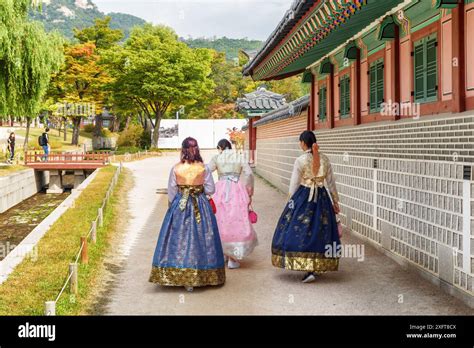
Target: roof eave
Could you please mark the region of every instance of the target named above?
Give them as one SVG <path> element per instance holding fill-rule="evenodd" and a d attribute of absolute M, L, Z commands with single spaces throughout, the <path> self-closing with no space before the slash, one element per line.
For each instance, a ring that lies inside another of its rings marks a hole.
<path fill-rule="evenodd" d="M 265 58 L 281 41 L 281 40 L 287 36 L 299 21 L 313 5 L 315 3 L 321 0 L 294 0 L 294 1 L 291 7 L 286 13 L 276 28 L 269 37 L 253 59 L 249 61 L 242 71 L 244 76 L 253 76 L 254 68 L 258 66 Z M 269 80 L 273 78 L 262 79 L 265 80 Z"/>

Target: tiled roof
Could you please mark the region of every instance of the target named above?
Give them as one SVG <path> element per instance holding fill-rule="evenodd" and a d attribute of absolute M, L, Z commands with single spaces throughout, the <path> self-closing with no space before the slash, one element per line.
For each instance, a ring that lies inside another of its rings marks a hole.
<path fill-rule="evenodd" d="M 260 87 L 254 92 L 247 94 L 245 94 L 244 98 L 238 98 L 236 103 L 236 107 L 237 111 L 269 111 L 278 109 L 286 104 L 286 101 L 283 95 L 271 92 L 262 87 Z"/>
<path fill-rule="evenodd" d="M 310 100 L 310 95 L 305 96 L 300 98 L 276 110 L 270 112 L 266 114 L 259 120 L 254 123 L 254 126 L 258 126 L 262 125 L 279 120 L 280 120 L 300 115 L 302 111 L 308 108 Z"/>

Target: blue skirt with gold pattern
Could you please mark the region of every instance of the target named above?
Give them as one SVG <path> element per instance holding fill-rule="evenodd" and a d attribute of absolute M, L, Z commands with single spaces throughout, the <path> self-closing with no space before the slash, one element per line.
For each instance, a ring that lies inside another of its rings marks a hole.
<path fill-rule="evenodd" d="M 318 187 L 315 191 L 314 198 L 308 199 L 312 193 L 309 187 L 301 186 L 286 205 L 277 225 L 272 244 L 272 264 L 276 267 L 292 270 L 321 273 L 338 270 L 339 260 L 337 256 L 340 245 L 336 218 L 330 197 L 325 187 Z"/>
<path fill-rule="evenodd" d="M 181 186 L 178 193 L 171 204 L 163 221 L 153 260 L 153 266 L 149 281 L 167 286 L 187 286 L 194 287 L 224 284 L 225 277 L 224 257 L 216 219 L 202 186 Z"/>

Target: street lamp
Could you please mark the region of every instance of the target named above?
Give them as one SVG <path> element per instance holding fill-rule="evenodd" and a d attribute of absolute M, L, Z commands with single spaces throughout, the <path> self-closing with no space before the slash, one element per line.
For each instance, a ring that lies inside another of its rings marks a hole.
<path fill-rule="evenodd" d="M 180 114 L 183 115 L 185 114 L 185 108 L 182 104 L 179 109 L 176 112 L 176 122 L 178 129 L 178 148 L 177 148 L 179 151 L 179 118 Z"/>
<path fill-rule="evenodd" d="M 176 113 L 176 119 L 178 123 L 179 119 L 180 114 L 184 115 L 185 113 L 185 107 L 181 105 L 179 109 Z"/>

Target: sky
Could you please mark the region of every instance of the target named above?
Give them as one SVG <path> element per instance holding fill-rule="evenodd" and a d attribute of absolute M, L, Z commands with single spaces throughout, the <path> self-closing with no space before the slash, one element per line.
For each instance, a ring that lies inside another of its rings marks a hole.
<path fill-rule="evenodd" d="M 102 12 L 120 12 L 134 15 L 154 24 L 164 24 L 173 28 L 178 35 L 186 38 L 190 36 L 194 38 L 201 37 L 215 37 L 244 38 L 266 40 L 278 24 L 294 0 L 92 0 Z"/>

